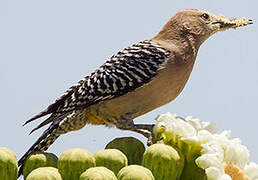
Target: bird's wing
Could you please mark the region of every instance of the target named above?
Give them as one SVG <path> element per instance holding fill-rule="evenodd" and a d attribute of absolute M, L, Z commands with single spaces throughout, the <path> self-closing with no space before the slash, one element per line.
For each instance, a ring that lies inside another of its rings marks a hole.
<path fill-rule="evenodd" d="M 111 99 L 125 94 L 138 88 L 151 81 L 157 74 L 162 65 L 169 56 L 171 52 L 163 48 L 155 42 L 150 40 L 145 40 L 122 50 L 112 57 L 98 69 L 90 75 L 86 77 L 74 86 L 69 89 L 69 90 L 46 109 L 26 122 L 25 124 L 44 115 L 53 113 L 52 115 L 38 126 L 33 131 L 49 123 L 58 117 L 59 118 L 68 113 L 74 110 L 83 109 L 88 107 L 101 101 Z"/>

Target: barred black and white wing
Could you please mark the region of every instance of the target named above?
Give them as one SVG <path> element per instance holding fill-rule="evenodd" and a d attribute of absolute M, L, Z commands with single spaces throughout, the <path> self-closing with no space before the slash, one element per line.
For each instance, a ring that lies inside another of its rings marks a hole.
<path fill-rule="evenodd" d="M 77 84 L 69 89 L 69 90 L 52 104 L 45 110 L 26 122 L 27 123 L 46 114 L 52 114 L 49 118 L 36 127 L 33 131 L 53 121 L 53 119 L 61 117 L 74 110 L 83 109 L 98 102 L 114 98 L 123 95 L 140 87 L 149 82 L 157 75 L 158 71 L 166 59 L 170 55 L 169 51 L 163 48 L 155 42 L 150 40 L 147 40 L 133 45 L 119 52 L 113 56 L 97 70 L 90 75 L 86 77 Z"/>

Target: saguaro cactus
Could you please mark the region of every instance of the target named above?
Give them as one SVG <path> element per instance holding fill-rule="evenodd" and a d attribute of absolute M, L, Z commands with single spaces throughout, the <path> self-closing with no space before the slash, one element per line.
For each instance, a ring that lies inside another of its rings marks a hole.
<path fill-rule="evenodd" d="M 182 154 L 171 146 L 163 144 L 154 144 L 149 147 L 145 152 L 143 156 L 143 158 L 142 165 L 151 170 L 156 180 L 179 180 L 183 169 L 184 167 L 184 158 Z"/>
<path fill-rule="evenodd" d="M 16 156 L 14 152 L 9 149 L 4 147 L 0 147 L 0 179 L 3 180 L 16 180 L 18 175 L 18 166 Z"/>
<path fill-rule="evenodd" d="M 128 160 L 128 163 L 129 165 L 134 164 L 138 164 L 140 165 L 142 161 L 142 157 L 145 150 L 145 147 L 143 143 L 139 140 L 133 137 L 123 137 L 121 138 L 117 138 L 113 140 L 106 145 L 105 149 L 117 149 L 123 152 L 126 156 Z"/>
<path fill-rule="evenodd" d="M 120 170 L 117 176 L 118 178 L 118 180 L 155 180 L 153 175 L 151 171 L 148 169 L 142 166 L 138 165 L 130 165 L 125 167 Z M 158 178 L 157 180 L 159 180 Z"/>
<path fill-rule="evenodd" d="M 79 180 L 117 180 L 117 178 L 113 172 L 105 167 L 93 167 L 88 169 L 83 173 L 82 173 Z"/>
<path fill-rule="evenodd" d="M 89 151 L 82 149 L 71 149 L 61 154 L 61 155 L 58 160 L 58 168 L 60 173 L 61 173 L 63 180 L 74 180 L 79 179 L 80 174 L 82 173 L 89 168 L 95 166 L 95 160 L 93 156 Z"/>
<path fill-rule="evenodd" d="M 26 180 L 62 180 L 60 173 L 59 173 L 57 168 L 51 167 L 41 167 L 36 169 L 35 169 L 27 176 Z"/>
<path fill-rule="evenodd" d="M 116 149 L 104 149 L 106 150 L 101 150 L 95 153 L 94 156 L 96 164 L 96 166 L 103 166 L 109 169 L 115 173 L 116 174 L 116 176 L 120 169 L 128 165 L 128 161 L 126 156 L 120 151 Z"/>
<path fill-rule="evenodd" d="M 30 172 L 31 172 L 35 169 L 39 168 L 40 167 L 53 167 L 57 168 L 57 165 L 58 159 L 56 155 L 52 153 L 42 152 L 36 152 L 28 157 L 25 162 L 23 169 L 23 173 L 25 180 L 26 178 Z"/>

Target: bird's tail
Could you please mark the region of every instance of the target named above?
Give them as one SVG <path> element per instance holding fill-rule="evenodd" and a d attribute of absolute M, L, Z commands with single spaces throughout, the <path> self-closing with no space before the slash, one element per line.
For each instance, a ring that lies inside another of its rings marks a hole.
<path fill-rule="evenodd" d="M 58 128 L 60 123 L 60 121 L 55 121 L 57 122 L 53 122 L 43 133 L 40 137 L 30 148 L 23 156 L 19 159 L 18 164 L 20 168 L 19 169 L 18 177 L 21 175 L 23 168 L 24 163 L 27 157 L 33 153 L 39 151 L 46 151 L 49 147 L 62 133 L 58 132 Z"/>

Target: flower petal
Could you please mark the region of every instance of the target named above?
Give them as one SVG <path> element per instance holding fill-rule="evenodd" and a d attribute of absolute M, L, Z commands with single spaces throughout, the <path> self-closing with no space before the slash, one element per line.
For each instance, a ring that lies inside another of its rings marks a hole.
<path fill-rule="evenodd" d="M 253 162 L 252 162 L 248 164 L 247 164 L 244 169 L 245 174 L 252 180 L 258 180 L 258 164 L 257 164 Z"/>

